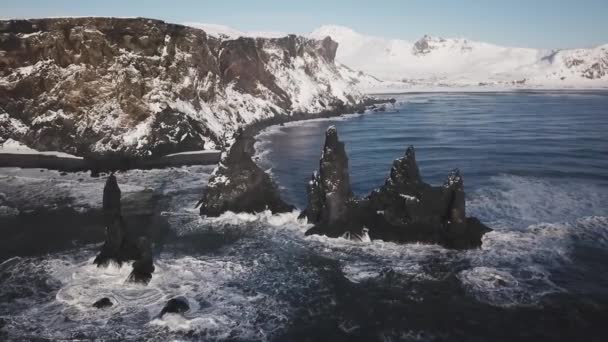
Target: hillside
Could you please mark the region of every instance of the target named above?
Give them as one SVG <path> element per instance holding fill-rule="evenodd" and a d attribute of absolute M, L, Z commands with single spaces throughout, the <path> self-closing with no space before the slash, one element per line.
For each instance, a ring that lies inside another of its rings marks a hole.
<path fill-rule="evenodd" d="M 314 40 L 292 35 L 279 38 L 254 38 L 220 39 L 199 29 L 142 18 L 58 18 L 0 21 L 0 142 L 10 138 L 42 151 L 51 150 L 80 155 L 115 153 L 130 156 L 158 155 L 191 150 L 216 148 L 237 128 L 261 119 L 294 113 L 313 113 L 358 103 L 363 97 L 334 63 L 337 44 L 330 39 Z"/>
<path fill-rule="evenodd" d="M 397 87 L 436 86 L 508 86 L 531 87 L 608 87 L 608 44 L 591 49 L 549 50 L 504 47 L 465 39 L 452 39 L 426 36 L 415 42 L 397 39 L 389 39 L 365 35 L 342 26 L 323 26 L 312 32 L 309 37 L 315 39 L 330 37 L 340 44 L 336 59 L 340 63 L 390 82 Z"/>

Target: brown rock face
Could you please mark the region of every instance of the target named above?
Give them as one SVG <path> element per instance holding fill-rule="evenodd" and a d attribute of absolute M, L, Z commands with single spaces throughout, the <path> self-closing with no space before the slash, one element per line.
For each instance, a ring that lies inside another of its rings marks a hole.
<path fill-rule="evenodd" d="M 274 39 L 250 38 L 222 40 L 209 36 L 202 30 L 143 18 L 128 19 L 106 18 L 62 18 L 0 21 L 0 141 L 11 137 L 39 150 L 57 150 L 81 155 L 115 153 L 131 156 L 144 156 L 218 147 L 223 144 L 223 136 L 259 119 L 296 112 L 319 112 L 332 109 L 335 103 L 353 104 L 361 98 L 354 88 L 340 88 L 337 84 L 345 84 L 334 64 L 337 44 L 329 39 L 317 41 L 295 36 Z M 313 93 L 312 97 L 301 100 L 303 93 Z"/>

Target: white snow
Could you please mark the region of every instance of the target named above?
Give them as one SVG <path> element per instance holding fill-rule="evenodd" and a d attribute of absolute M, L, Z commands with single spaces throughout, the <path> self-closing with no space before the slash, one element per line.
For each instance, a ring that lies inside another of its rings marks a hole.
<path fill-rule="evenodd" d="M 177 153 L 167 155 L 164 157 L 169 157 L 183 155 L 192 155 L 197 154 L 201 155 L 210 154 L 214 154 L 221 153 L 221 151 L 217 150 L 199 150 L 197 151 L 192 151 Z"/>
<path fill-rule="evenodd" d="M 406 201 L 419 202 L 419 199 L 417 197 L 409 195 L 404 194 L 400 194 L 400 197 L 404 198 Z"/>
<path fill-rule="evenodd" d="M 53 157 L 65 158 L 82 159 L 82 157 L 78 157 L 73 155 L 61 152 L 51 151 L 39 151 L 31 148 L 19 142 L 12 139 L 7 139 L 4 143 L 0 144 L 0 154 L 15 154 L 36 155 L 55 156 Z"/>
<path fill-rule="evenodd" d="M 361 86 L 368 91 L 394 88 L 406 90 L 410 88 L 467 87 L 471 86 L 530 87 L 608 87 L 608 75 L 599 76 L 601 70 L 605 75 L 608 68 L 608 49 L 606 45 L 591 49 L 561 50 L 556 51 L 525 48 L 504 47 L 486 43 L 473 41 L 464 38 L 448 39 L 426 36 L 416 42 L 365 35 L 345 27 L 330 25 L 318 28 L 309 35 L 310 38 L 322 39 L 328 36 L 340 44 L 337 53 L 337 61 L 346 65 L 386 81 L 366 84 Z M 597 62 L 599 71 L 587 72 Z M 584 76 L 586 73 L 597 79 L 590 79 Z"/>
<path fill-rule="evenodd" d="M 287 33 L 275 31 L 260 31 L 244 32 L 225 25 L 208 23 L 185 22 L 183 25 L 204 30 L 208 35 L 218 38 L 223 39 L 238 39 L 239 37 L 266 38 L 278 38 L 283 37 L 287 35 Z"/>

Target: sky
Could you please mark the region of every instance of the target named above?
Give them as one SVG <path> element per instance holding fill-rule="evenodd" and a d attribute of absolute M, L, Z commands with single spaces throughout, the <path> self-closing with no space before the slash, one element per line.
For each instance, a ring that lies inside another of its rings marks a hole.
<path fill-rule="evenodd" d="M 155 18 L 175 23 L 195 22 L 227 25 L 242 31 L 276 31 L 301 34 L 305 34 L 322 25 L 331 24 L 346 26 L 364 34 L 415 41 L 426 34 L 443 37 L 464 38 L 509 46 L 541 48 L 557 48 L 590 47 L 608 43 L 608 0 L 396 0 L 304 0 L 300 1 L 286 0 L 164 0 L 129 1 L 125 0 L 0 0 L 0 18 L 24 18 L 62 16 L 107 16 L 128 17 L 135 16 Z"/>

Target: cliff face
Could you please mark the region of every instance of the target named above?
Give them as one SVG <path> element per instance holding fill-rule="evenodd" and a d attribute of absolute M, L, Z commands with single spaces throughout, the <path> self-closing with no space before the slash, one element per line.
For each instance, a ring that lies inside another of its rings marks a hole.
<path fill-rule="evenodd" d="M 361 100 L 361 96 L 349 79 L 343 77 L 334 63 L 337 44 L 328 38 L 324 40 L 313 40 L 291 35 L 277 39 L 251 38 L 222 40 L 209 36 L 202 30 L 143 18 L 126 19 L 106 18 L 62 18 L 0 21 L 0 142 L 11 137 L 39 150 L 56 150 L 79 155 L 114 152 L 132 156 L 142 156 L 171 153 L 188 150 L 216 148 L 239 127 L 260 119 L 299 112 L 321 112 L 344 104 L 351 105 Z"/>

